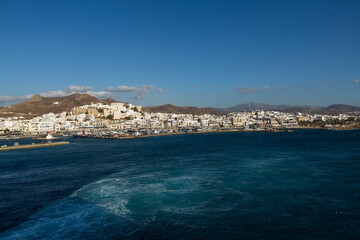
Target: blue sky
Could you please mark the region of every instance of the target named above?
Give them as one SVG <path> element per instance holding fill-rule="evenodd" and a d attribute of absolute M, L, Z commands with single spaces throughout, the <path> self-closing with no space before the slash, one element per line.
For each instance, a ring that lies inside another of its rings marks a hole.
<path fill-rule="evenodd" d="M 165 104 L 220 107 L 226 107 L 249 102 L 259 102 L 271 104 L 326 105 L 341 103 L 360 106 L 360 1 L 322 1 L 318 0 L 304 1 L 169 1 L 89 1 L 34 1 L 0 0 L 0 105 L 6 105 L 29 98 L 33 93 L 45 96 L 62 96 L 77 92 L 86 92 L 99 97 L 111 96 L 116 99 L 146 106 Z"/>

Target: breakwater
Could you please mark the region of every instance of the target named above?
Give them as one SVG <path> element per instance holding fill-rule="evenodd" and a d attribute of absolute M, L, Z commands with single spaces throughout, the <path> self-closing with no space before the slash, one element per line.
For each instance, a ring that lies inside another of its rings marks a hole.
<path fill-rule="evenodd" d="M 0 151 L 18 150 L 25 149 L 37 148 L 48 147 L 56 146 L 67 145 L 69 144 L 69 142 L 63 141 L 59 142 L 44 143 L 34 144 L 21 145 L 15 146 L 5 146 L 7 145 L 1 146 Z"/>

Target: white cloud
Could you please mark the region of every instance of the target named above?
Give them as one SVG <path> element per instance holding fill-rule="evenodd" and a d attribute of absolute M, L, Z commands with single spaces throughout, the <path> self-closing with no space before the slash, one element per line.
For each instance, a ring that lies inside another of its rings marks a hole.
<path fill-rule="evenodd" d="M 236 89 L 238 93 L 250 93 L 257 92 L 257 89 L 255 88 L 247 88 L 242 86 L 238 86 L 234 88 Z"/>
<path fill-rule="evenodd" d="M 108 91 L 92 91 L 92 87 L 88 86 L 68 86 L 65 90 L 61 90 L 47 91 L 39 94 L 44 97 L 62 97 L 70 95 L 77 93 L 88 94 L 95 97 L 100 98 L 109 98 L 113 97 L 113 93 Z M 14 102 L 25 101 L 31 98 L 34 95 L 27 95 L 25 96 L 15 96 L 17 97 L 9 96 L 0 96 L 0 104 L 11 102 Z"/>
<path fill-rule="evenodd" d="M 30 99 L 33 95 L 29 94 L 31 95 L 21 96 L 0 96 L 0 104 L 15 102 L 22 101 Z"/>
<path fill-rule="evenodd" d="M 354 79 L 354 82 L 359 83 L 360 83 L 360 79 Z"/>
<path fill-rule="evenodd" d="M 114 94 L 116 92 L 132 92 L 136 94 L 135 99 L 141 99 L 151 91 L 163 92 L 163 89 L 156 87 L 153 85 L 143 85 L 135 87 L 121 86 L 113 87 L 109 87 L 104 91 L 93 91 L 91 86 L 74 86 L 72 85 L 63 90 L 59 90 L 47 91 L 39 94 L 43 97 L 63 97 L 77 93 L 87 94 L 101 99 L 106 98 L 110 98 L 115 97 Z M 33 95 L 31 94 L 24 96 L 0 96 L 0 104 L 16 102 L 29 100 Z"/>
<path fill-rule="evenodd" d="M 19 101 L 21 98 L 21 97 L 5 96 L 0 96 L 0 103 L 4 103 L 9 102 Z"/>
<path fill-rule="evenodd" d="M 49 91 L 41 93 L 40 95 L 44 97 L 62 97 L 77 93 L 88 94 L 92 96 L 94 96 L 98 98 L 106 98 L 113 97 L 113 95 L 111 92 L 105 91 L 100 91 L 98 92 L 92 91 L 92 87 L 88 86 L 69 86 L 64 90 Z"/>
<path fill-rule="evenodd" d="M 264 86 L 262 89 L 263 92 L 266 92 L 275 90 L 275 88 L 274 87 Z"/>
<path fill-rule="evenodd" d="M 136 94 L 135 99 L 141 99 L 146 95 L 148 94 L 150 90 L 154 90 L 160 92 L 164 92 L 163 89 L 156 87 L 153 85 L 142 85 L 138 87 L 123 86 L 119 85 L 121 86 L 113 87 L 109 87 L 108 86 L 107 91 L 112 92 L 132 92 Z"/>
<path fill-rule="evenodd" d="M 65 91 L 61 90 L 56 90 L 58 91 L 49 91 L 41 93 L 40 95 L 44 97 L 62 97 L 70 94 Z"/>
<path fill-rule="evenodd" d="M 266 86 L 263 87 L 258 89 L 256 88 L 248 88 L 241 86 L 239 86 L 235 87 L 236 91 L 241 94 L 243 93 L 247 93 L 262 92 L 269 92 L 277 90 L 286 89 L 290 88 L 288 87 L 290 86 L 284 85 L 283 86 L 278 88 L 274 87 Z"/>
<path fill-rule="evenodd" d="M 92 91 L 89 91 L 85 92 L 85 93 L 90 95 L 101 99 L 106 98 L 110 98 L 114 97 L 113 93 L 105 91 L 94 92 Z"/>
<path fill-rule="evenodd" d="M 68 86 L 66 91 L 69 92 L 77 92 L 82 93 L 87 92 L 92 90 L 92 87 L 88 86 Z"/>

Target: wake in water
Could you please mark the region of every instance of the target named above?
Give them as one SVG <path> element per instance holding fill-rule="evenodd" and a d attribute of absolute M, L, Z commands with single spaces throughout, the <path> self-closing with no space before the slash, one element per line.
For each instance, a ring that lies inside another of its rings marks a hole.
<path fill-rule="evenodd" d="M 30 217 L 30 219 L 18 226 L 3 233 L 0 237 L 5 240 L 18 239 L 102 239 L 129 238 L 155 221 L 171 222 L 184 216 L 173 217 L 176 215 L 193 215 L 200 211 L 203 204 L 207 203 L 206 193 L 200 198 L 199 189 L 199 180 L 193 176 L 181 175 L 175 172 L 175 177 L 163 176 L 164 172 L 145 173 L 131 177 L 123 178 L 124 173 L 115 174 L 107 178 L 85 186 L 66 198 L 61 200 Z"/>

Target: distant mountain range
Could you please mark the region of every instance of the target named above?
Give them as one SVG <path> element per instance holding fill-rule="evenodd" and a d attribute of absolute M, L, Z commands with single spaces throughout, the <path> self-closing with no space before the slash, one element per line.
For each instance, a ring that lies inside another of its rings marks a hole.
<path fill-rule="evenodd" d="M 219 108 L 220 111 L 225 112 L 240 112 L 245 111 L 262 110 L 267 111 L 276 109 L 277 110 L 282 110 L 280 111 L 287 109 L 291 107 L 291 105 L 272 105 L 260 103 L 251 102 L 253 103 L 241 104 L 232 107 L 226 108 Z"/>
<path fill-rule="evenodd" d="M 176 106 L 169 104 L 159 106 L 143 107 L 143 110 L 147 112 L 175 113 L 184 114 L 215 114 L 217 115 L 234 112 L 239 112 L 257 110 L 271 111 L 270 110 L 287 112 L 292 113 L 296 112 L 326 114 L 334 114 L 350 112 L 360 112 L 360 107 L 340 104 L 337 104 L 326 107 L 300 106 L 284 105 L 272 105 L 252 102 L 254 103 L 241 104 L 227 108 L 209 108 L 211 107 L 202 108 L 191 106 Z M 60 113 L 64 111 L 70 111 L 73 107 L 92 104 L 90 103 L 97 103 L 110 104 L 117 101 L 113 99 L 99 99 L 93 96 L 86 94 L 81 94 L 77 93 L 64 97 L 59 97 L 47 98 L 39 95 L 35 95 L 27 101 L 14 104 L 9 107 L 0 107 L 0 117 L 19 116 L 23 116 L 27 118 L 37 116 L 51 112 L 54 113 Z"/>
<path fill-rule="evenodd" d="M 146 107 L 145 106 L 144 110 L 150 112 L 157 112 L 178 113 L 201 114 L 222 114 L 234 112 L 240 112 L 257 110 L 270 111 L 279 111 L 291 113 L 302 112 L 302 113 L 323 114 L 336 114 L 350 112 L 360 112 L 360 107 L 353 106 L 340 104 L 337 104 L 326 107 L 308 106 L 277 105 L 273 105 L 251 102 L 253 103 L 241 104 L 227 108 L 208 108 L 188 107 L 180 107 L 169 104 L 160 106 Z"/>

